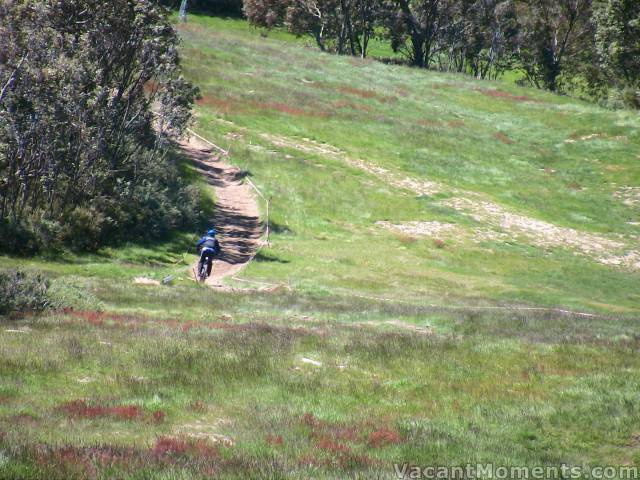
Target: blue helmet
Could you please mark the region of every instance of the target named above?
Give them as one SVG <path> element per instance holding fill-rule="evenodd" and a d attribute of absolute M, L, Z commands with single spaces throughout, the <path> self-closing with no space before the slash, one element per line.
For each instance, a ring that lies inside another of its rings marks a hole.
<path fill-rule="evenodd" d="M 216 232 L 215 228 L 211 228 L 211 229 L 207 231 L 207 235 L 212 237 L 216 235 L 217 231 Z"/>

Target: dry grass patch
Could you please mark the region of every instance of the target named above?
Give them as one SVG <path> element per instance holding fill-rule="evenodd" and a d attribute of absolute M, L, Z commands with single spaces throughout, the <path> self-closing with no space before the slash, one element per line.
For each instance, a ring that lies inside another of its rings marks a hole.
<path fill-rule="evenodd" d="M 488 97 L 497 98 L 518 102 L 535 102 L 536 100 L 528 96 L 524 95 L 515 95 L 504 91 L 484 88 L 475 89 Z"/>
<path fill-rule="evenodd" d="M 502 132 L 497 132 L 494 134 L 494 138 L 507 145 L 511 145 L 515 143 L 515 141 L 514 141 L 505 134 Z"/>

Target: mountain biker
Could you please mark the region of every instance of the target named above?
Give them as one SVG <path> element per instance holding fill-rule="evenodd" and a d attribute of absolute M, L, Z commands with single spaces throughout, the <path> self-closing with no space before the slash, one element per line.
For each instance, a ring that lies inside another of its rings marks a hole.
<path fill-rule="evenodd" d="M 207 262 L 207 277 L 211 275 L 213 258 L 220 253 L 220 246 L 216 236 L 216 232 L 215 228 L 211 228 L 206 233 L 199 241 L 196 246 L 200 254 L 200 259 L 198 265 L 198 274 L 202 269 L 204 262 Z"/>

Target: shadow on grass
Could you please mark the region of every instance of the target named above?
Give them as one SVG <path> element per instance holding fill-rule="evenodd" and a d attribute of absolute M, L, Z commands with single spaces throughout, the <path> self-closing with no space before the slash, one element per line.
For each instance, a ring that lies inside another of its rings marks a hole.
<path fill-rule="evenodd" d="M 262 252 L 260 252 L 255 258 L 256 262 L 288 264 L 290 263 L 290 261 L 271 256 L 266 254 Z"/>
<path fill-rule="evenodd" d="M 269 229 L 271 233 L 279 234 L 288 235 L 294 234 L 294 232 L 286 226 L 278 223 L 276 222 L 270 221 L 269 224 Z"/>

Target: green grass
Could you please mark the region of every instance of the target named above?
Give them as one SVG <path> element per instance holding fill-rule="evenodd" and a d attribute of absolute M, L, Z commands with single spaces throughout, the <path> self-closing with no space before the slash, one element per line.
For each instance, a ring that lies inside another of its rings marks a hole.
<path fill-rule="evenodd" d="M 221 292 L 197 285 L 188 279 L 196 233 L 179 232 L 160 244 L 127 244 L 88 255 L 61 253 L 35 258 L 0 257 L 0 267 L 42 272 L 52 279 L 52 295 L 75 310 L 0 319 L 0 478 L 22 479 L 119 478 L 152 479 L 247 478 L 394 478 L 393 463 L 428 466 L 491 462 L 497 465 L 638 465 L 640 362 L 638 358 L 640 275 L 630 267 L 606 265 L 568 245 L 544 247 L 526 237 L 473 239 L 477 230 L 498 228 L 444 203 L 460 196 L 500 205 L 504 210 L 607 239 L 618 239 L 633 251 L 638 209 L 614 196 L 619 186 L 640 186 L 638 114 L 614 111 L 533 90 L 322 54 L 282 31 L 264 38 L 241 21 L 193 16 L 181 29 L 185 74 L 201 87 L 203 98 L 197 109 L 197 131 L 231 151 L 231 157 L 271 199 L 271 243 L 241 275 L 246 280 L 278 284 L 273 291 L 251 290 L 253 283 L 229 282 L 243 291 Z M 433 237 L 391 232 L 377 222 L 448 222 L 456 229 Z M 398 186 L 397 178 L 439 182 L 440 192 L 420 195 Z M 536 310 L 513 310 L 513 305 L 580 309 L 598 314 L 591 317 Z M 134 283 L 136 276 L 158 280 L 172 276 L 171 285 L 147 286 Z M 355 167 L 353 158 L 386 170 L 389 178 Z M 211 192 L 186 165 L 183 174 L 199 185 L 212 206 Z M 344 154 L 321 153 L 311 140 L 341 149 Z M 295 141 L 306 150 L 272 142 L 264 134 Z M 490 96 L 484 88 L 509 93 Z"/>
<path fill-rule="evenodd" d="M 636 433 L 640 414 L 635 399 L 638 383 L 637 341 L 622 332 L 636 330 L 633 322 L 556 318 L 537 315 L 499 316 L 465 312 L 455 315 L 367 302 L 323 303 L 317 299 L 282 296 L 261 296 L 201 299 L 202 318 L 187 323 L 188 313 L 175 322 L 136 315 L 59 314 L 3 327 L 29 325 L 28 333 L 2 332 L 0 371 L 2 376 L 0 424 L 5 451 L 22 461 L 0 464 L 0 473 L 30 472 L 32 479 L 46 472 L 85 472 L 88 464 L 107 476 L 98 454 L 113 445 L 136 447 L 124 461 L 113 460 L 112 468 L 127 476 L 140 461 L 150 469 L 148 478 L 205 478 L 202 468 L 214 466 L 223 478 L 245 475 L 266 478 L 273 467 L 277 478 L 319 477 L 332 478 L 338 472 L 379 471 L 383 478 L 391 478 L 393 462 L 454 465 L 470 462 L 527 465 L 587 465 L 638 462 L 638 452 L 627 445 Z M 209 434 L 232 444 L 217 445 L 215 458 L 147 457 L 157 438 Z M 131 420 L 100 416 L 73 416 L 64 406 L 80 399 L 94 406 L 137 406 L 143 413 Z M 391 318 L 409 323 L 425 317 L 433 319 L 437 335 L 424 335 L 385 326 L 378 321 Z M 51 447 L 35 461 L 28 453 L 29 445 L 46 445 Z M 389 443 L 375 444 L 376 431 L 392 435 Z M 351 327 L 359 318 L 372 326 Z M 149 420 L 160 410 L 163 421 Z M 135 296 L 152 297 L 151 289 Z M 183 301 L 196 295 L 180 292 Z M 302 316 L 312 310 L 314 318 Z"/>
<path fill-rule="evenodd" d="M 453 238 L 444 249 L 435 248 L 430 238 L 399 236 L 377 227 L 375 222 L 444 221 L 460 225 L 469 236 L 483 224 L 440 203 L 460 188 L 517 213 L 556 225 L 613 239 L 625 234 L 625 248 L 637 250 L 639 227 L 632 224 L 639 211 L 615 196 L 618 187 L 640 185 L 637 151 L 640 143 L 638 114 L 625 111 L 608 111 L 585 103 L 531 89 L 519 89 L 505 83 L 480 82 L 464 76 L 439 74 L 348 58 L 325 55 L 290 42 L 251 35 L 240 21 L 228 22 L 207 17 L 194 17 L 181 30 L 186 74 L 201 87 L 203 97 L 197 111 L 199 133 L 232 149 L 233 161 L 249 171 L 272 201 L 272 222 L 283 231 L 275 235 L 269 257 L 283 262 L 257 262 L 246 272 L 249 276 L 287 282 L 304 291 L 361 291 L 405 298 L 426 297 L 435 302 L 447 295 L 463 302 L 466 297 L 493 301 L 562 305 L 593 310 L 638 311 L 640 279 L 636 270 L 606 266 L 559 243 L 544 249 L 520 240 L 516 245 L 491 240 L 477 243 L 464 238 Z M 418 197 L 347 164 L 340 158 L 275 145 L 263 137 L 265 133 L 299 141 L 303 137 L 341 149 L 347 157 L 360 159 L 404 177 L 441 182 L 443 194 Z M 594 133 L 600 136 L 581 141 Z M 490 94 L 490 89 L 505 93 Z"/>

